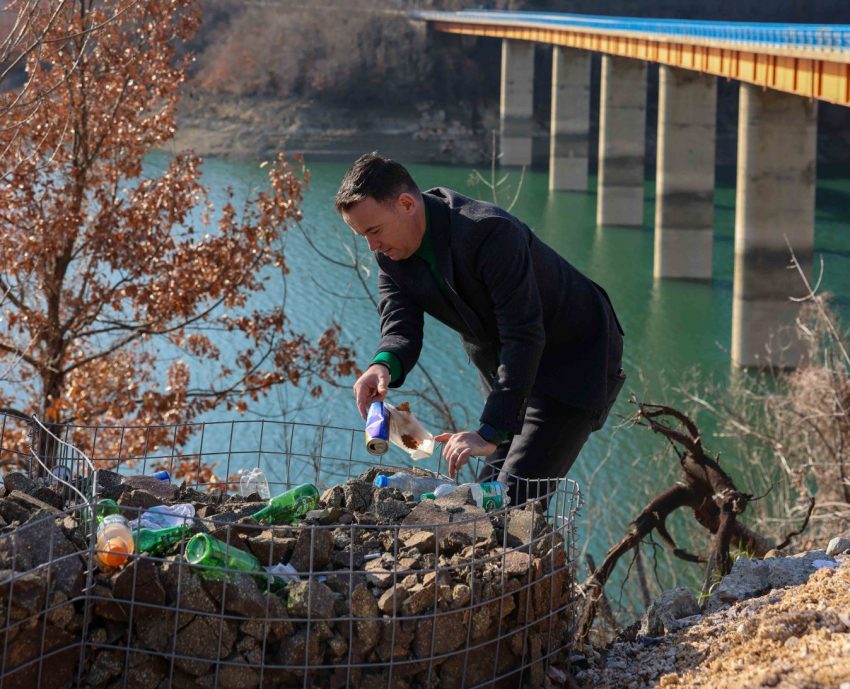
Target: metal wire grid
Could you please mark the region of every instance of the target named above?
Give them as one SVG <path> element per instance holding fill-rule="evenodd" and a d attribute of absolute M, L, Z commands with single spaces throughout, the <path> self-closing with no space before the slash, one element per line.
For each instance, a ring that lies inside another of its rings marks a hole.
<path fill-rule="evenodd" d="M 403 561 L 402 537 L 408 526 L 359 524 L 282 528 L 282 532 L 308 543 L 309 563 L 296 586 L 307 586 L 307 608 L 292 614 L 275 594 L 260 592 L 249 615 L 235 603 L 246 588 L 253 593 L 250 576 L 229 569 L 219 583 L 206 582 L 203 596 L 198 593 L 198 570 L 179 558 L 136 557 L 123 573 L 121 601 L 97 582 L 95 533 L 89 531 L 82 551 L 56 546 L 61 531 L 49 527 L 59 515 L 47 515 L 0 537 L 0 601 L 5 607 L 0 687 L 69 686 L 66 675 L 52 671 L 76 654 L 73 686 L 131 687 L 141 665 L 157 668 L 166 686 L 249 687 L 360 686 L 367 681 L 377 687 L 433 686 L 439 677 L 440 686 L 515 686 L 542 681 L 540 674 L 551 660 L 562 658 L 574 633 L 572 586 L 575 556 L 574 519 L 579 500 L 577 486 L 566 479 L 529 481 L 526 490 L 548 504 L 545 531 L 518 546 L 509 542 L 506 528 L 496 549 L 468 548 L 468 555 L 439 567 L 441 536 L 464 526 L 471 528 L 473 545 L 490 524 L 490 516 L 447 524 L 416 525 L 435 534 L 435 555 L 418 569 L 390 568 L 388 589 L 412 575 L 421 580 L 469 582 L 469 601 L 455 609 L 446 604 L 444 587 L 432 586 L 429 600 L 413 615 L 397 609 L 390 615 L 354 616 L 350 594 L 374 572 L 359 567 L 352 547 L 349 568 L 335 569 L 314 562 L 315 544 L 330 537 L 377 548 L 383 537 L 391 563 Z M 319 428 L 320 453 L 295 451 L 295 424 L 289 424 L 285 450 L 272 452 L 263 449 L 264 428 L 250 450 L 234 449 L 251 434 L 233 432 L 241 421 L 214 427 L 228 429 L 228 463 L 244 453 L 256 457 L 258 467 L 268 458 L 286 459 L 280 483 L 290 486 L 290 473 L 319 475 L 350 478 L 355 466 L 373 467 L 375 458 L 354 461 L 353 455 L 323 456 L 333 445 L 354 447 L 355 430 Z M 317 617 L 314 608 L 314 583 L 331 581 L 337 594 L 332 617 Z M 139 593 L 149 582 L 151 562 L 159 565 L 153 575 L 177 581 L 160 601 Z M 237 543 L 240 534 L 260 533 L 269 527 L 228 523 L 215 532 L 228 543 Z M 106 634 L 101 612 L 111 606 L 124 614 L 123 631 L 115 639 Z M 377 629 L 383 650 L 370 656 L 357 652 L 357 639 Z M 524 576 L 506 577 L 507 562 L 525 556 L 531 564 Z M 76 505 L 62 514 L 79 524 L 91 524 L 86 505 Z M 165 643 L 152 643 L 145 627 L 166 619 Z M 38 556 L 33 556 L 26 529 L 44 529 Z M 144 455 L 143 461 L 175 456 L 176 447 Z M 204 684 L 187 684 L 187 671 L 201 668 Z M 510 506 L 493 517 L 503 524 L 520 510 Z M 191 646 L 199 631 L 206 631 L 207 646 L 202 650 Z M 67 567 L 85 584 L 69 591 Z M 193 530 L 208 531 L 211 521 L 197 519 Z M 253 624 L 253 643 L 242 632 L 246 623 Z M 202 440 L 192 456 L 207 457 Z M 267 562 L 271 562 L 274 543 L 270 541 Z M 244 647 L 234 656 L 237 640 Z M 492 621 L 482 632 L 481 620 Z"/>
<path fill-rule="evenodd" d="M 263 469 L 271 487 L 283 490 L 305 481 L 331 485 L 350 479 L 374 466 L 410 463 L 398 450 L 382 456 L 369 456 L 364 447 L 362 430 L 303 423 L 260 420 L 238 420 L 174 425 L 144 426 L 98 426 L 64 425 L 50 427 L 49 431 L 35 423 L 29 451 L 56 466 L 64 467 L 75 480 L 90 479 L 89 458 L 96 467 L 124 473 L 130 472 L 144 474 L 164 468 L 173 475 L 179 467 L 198 470 L 205 466 L 214 468 L 219 480 L 191 481 L 187 484 L 196 489 L 227 489 L 232 483 L 227 479 L 238 471 L 256 467 Z M 429 461 L 415 464 L 439 472 L 446 468 L 440 455 Z M 30 457 L 28 463 L 32 477 L 38 475 L 39 464 Z M 42 436 L 53 433 L 60 442 L 46 443 Z M 9 448 L 10 453 L 25 454 L 21 448 Z M 469 468 L 465 474 L 474 480 Z M 48 454 L 38 448 L 49 448 Z"/>

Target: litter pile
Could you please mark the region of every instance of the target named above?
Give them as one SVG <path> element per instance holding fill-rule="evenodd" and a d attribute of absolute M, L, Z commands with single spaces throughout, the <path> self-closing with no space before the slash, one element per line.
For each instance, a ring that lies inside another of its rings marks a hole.
<path fill-rule="evenodd" d="M 393 473 L 383 466 L 325 490 L 313 508 L 292 524 L 263 524 L 253 517 L 267 504 L 258 496 L 208 494 L 147 476 L 127 477 L 108 471 L 97 471 L 98 497 L 116 502 L 118 512 L 131 521 L 160 505 L 191 505 L 195 515 L 175 543 L 164 544 L 156 556 L 135 554 L 114 570 L 98 564 L 91 511 L 85 507 L 65 509 L 61 491 L 20 474 L 7 474 L 0 504 L 0 611 L 5 616 L 0 641 L 6 650 L 0 681 L 5 688 L 122 687 L 232 689 L 299 686 L 459 687 L 483 684 L 510 687 L 550 685 L 566 653 L 572 627 L 572 563 L 568 561 L 566 524 L 551 525 L 539 506 L 531 504 L 487 513 L 464 487 L 432 500 L 373 484 L 378 473 Z M 225 551 L 260 566 L 249 572 L 189 563 L 187 542 L 222 543 Z"/>

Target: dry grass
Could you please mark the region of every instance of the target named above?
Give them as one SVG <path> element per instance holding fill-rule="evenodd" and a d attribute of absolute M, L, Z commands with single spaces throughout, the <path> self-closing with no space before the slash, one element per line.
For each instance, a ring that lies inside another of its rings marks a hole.
<path fill-rule="evenodd" d="M 764 498 L 750 503 L 747 520 L 764 535 L 778 539 L 801 521 L 811 495 L 818 500 L 810 524 L 798 547 L 804 548 L 845 531 L 850 520 L 850 415 L 850 360 L 847 356 L 846 335 L 836 328 L 837 319 L 829 307 L 827 295 L 810 295 L 800 314 L 798 330 L 808 349 L 800 366 L 791 373 L 738 374 L 726 389 L 714 388 L 698 395 L 691 392 L 688 396 L 697 406 L 713 413 L 721 424 L 721 434 L 733 438 L 737 446 L 739 487 Z"/>

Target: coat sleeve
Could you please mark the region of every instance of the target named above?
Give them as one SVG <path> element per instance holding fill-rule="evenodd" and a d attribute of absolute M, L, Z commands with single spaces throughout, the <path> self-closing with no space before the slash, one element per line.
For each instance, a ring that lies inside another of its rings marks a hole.
<path fill-rule="evenodd" d="M 545 345 L 545 331 L 542 305 L 534 272 L 529 241 L 529 231 L 504 220 L 496 222 L 481 245 L 477 256 L 476 271 L 489 293 L 498 330 L 500 347 L 498 368 L 480 418 L 481 422 L 511 433 L 519 433 L 522 428 L 529 395 L 536 378 L 539 364 Z"/>
<path fill-rule="evenodd" d="M 381 269 L 378 276 L 379 296 L 378 310 L 380 315 L 381 329 L 381 338 L 376 352 L 389 352 L 396 356 L 402 367 L 401 376 L 391 382 L 390 387 L 399 387 L 404 383 L 406 376 L 415 365 L 421 352 L 423 336 L 423 312 L 420 306 L 401 291 L 396 283 Z"/>

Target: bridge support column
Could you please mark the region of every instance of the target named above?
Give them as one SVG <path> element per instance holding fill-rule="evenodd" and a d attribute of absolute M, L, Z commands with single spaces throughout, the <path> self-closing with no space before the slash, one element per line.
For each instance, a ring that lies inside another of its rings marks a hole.
<path fill-rule="evenodd" d="M 646 64 L 638 60 L 603 55 L 602 63 L 599 144 L 599 161 L 597 215 L 597 224 L 604 225 L 642 226 L 643 214 L 646 101 Z"/>
<path fill-rule="evenodd" d="M 500 111 L 500 164 L 505 165 L 530 165 L 532 160 L 534 53 L 534 42 L 509 40 L 505 39 L 502 44 Z"/>
<path fill-rule="evenodd" d="M 790 259 L 786 237 L 805 272 L 810 278 L 813 252 L 816 166 L 816 126 L 817 104 L 805 98 L 741 83 L 740 91 L 735 239 L 735 267 L 733 296 L 732 359 L 739 366 L 792 367 L 799 363 L 803 348 L 794 327 L 800 305 L 788 299 L 806 294 L 798 272 L 787 269 Z"/>
<path fill-rule="evenodd" d="M 589 108 L 590 90 L 590 52 L 554 46 L 553 50 L 552 73 L 549 190 L 564 190 L 585 191 L 587 187 L 588 171 Z"/>
<path fill-rule="evenodd" d="M 661 65 L 659 69 L 659 94 L 655 222 L 654 277 L 661 278 L 710 279 L 712 272 L 712 241 L 716 114 L 716 77 L 692 71 Z"/>

